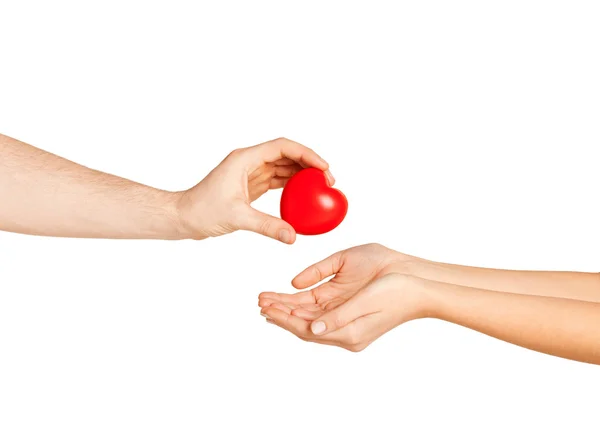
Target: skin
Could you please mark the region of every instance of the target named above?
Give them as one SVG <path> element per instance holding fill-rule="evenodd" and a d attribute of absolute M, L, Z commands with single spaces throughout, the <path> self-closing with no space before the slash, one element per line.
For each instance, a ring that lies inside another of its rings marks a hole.
<path fill-rule="evenodd" d="M 288 223 L 252 208 L 251 203 L 269 190 L 282 188 L 290 177 L 305 167 L 314 167 L 325 171 L 331 186 L 334 182 L 326 162 L 311 149 L 288 139 L 281 138 L 232 152 L 198 184 L 186 191 L 172 192 L 158 189 L 88 168 L 1 134 L 0 136 L 0 230 L 32 235 L 81 238 L 200 240 L 242 230 L 252 231 L 288 244 L 295 243 L 296 233 Z"/>
<path fill-rule="evenodd" d="M 307 341 L 340 347 L 355 352 L 362 351 L 382 335 L 405 322 L 422 318 L 435 318 L 466 327 L 525 348 L 568 359 L 600 365 L 600 275 L 592 273 L 515 271 L 469 267 L 433 262 L 399 253 L 378 244 L 368 244 L 339 252 L 307 268 L 292 280 L 292 285 L 299 289 L 308 288 L 333 275 L 330 280 L 312 289 L 294 294 L 264 292 L 259 295 L 260 312 L 268 321 Z"/>
<path fill-rule="evenodd" d="M 437 263 L 398 253 L 375 243 L 337 253 L 303 271 L 292 282 L 297 289 L 307 288 L 334 274 L 331 280 L 311 290 L 296 294 L 262 293 L 259 298 L 262 313 L 271 322 L 306 340 L 361 351 L 386 332 L 407 321 L 427 317 L 437 318 L 467 327 L 524 347 L 565 358 L 600 364 L 600 281 L 597 274 L 570 272 L 527 272 L 476 268 Z M 0 230 L 35 235 L 88 238 L 204 239 L 246 229 L 291 244 L 297 238 L 294 229 L 282 220 L 253 209 L 251 203 L 269 190 L 282 188 L 289 178 L 304 167 L 316 167 L 326 172 L 331 186 L 334 182 L 326 162 L 309 148 L 282 138 L 232 152 L 197 185 L 185 191 L 171 192 L 157 189 L 82 166 L 0 134 Z"/>

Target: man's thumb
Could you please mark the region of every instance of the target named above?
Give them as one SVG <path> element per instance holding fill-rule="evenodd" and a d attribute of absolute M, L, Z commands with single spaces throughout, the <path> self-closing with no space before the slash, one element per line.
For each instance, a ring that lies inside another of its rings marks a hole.
<path fill-rule="evenodd" d="M 293 228 L 286 222 L 281 219 L 275 217 L 258 211 L 248 206 L 248 210 L 241 219 L 240 225 L 240 229 L 252 231 L 288 244 L 294 243 L 296 234 Z"/>

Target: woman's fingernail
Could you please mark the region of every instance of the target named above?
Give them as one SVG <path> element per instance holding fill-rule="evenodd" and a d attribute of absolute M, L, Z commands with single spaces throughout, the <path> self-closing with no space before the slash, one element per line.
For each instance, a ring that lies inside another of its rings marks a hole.
<path fill-rule="evenodd" d="M 311 324 L 311 329 L 313 333 L 313 334 L 317 335 L 322 333 L 326 330 L 326 326 L 324 322 L 320 321 L 316 321 Z"/>
<path fill-rule="evenodd" d="M 285 229 L 281 229 L 278 234 L 278 238 L 281 242 L 288 243 L 289 243 L 291 239 L 291 235 L 289 231 Z"/>
<path fill-rule="evenodd" d="M 261 317 L 262 316 L 268 319 L 270 317 L 268 315 L 261 313 Z"/>

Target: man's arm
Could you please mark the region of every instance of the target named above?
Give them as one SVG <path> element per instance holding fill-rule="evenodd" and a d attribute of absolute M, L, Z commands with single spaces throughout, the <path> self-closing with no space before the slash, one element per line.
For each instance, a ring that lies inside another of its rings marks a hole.
<path fill-rule="evenodd" d="M 6 136 L 0 134 L 0 230 L 27 234 L 70 237 L 179 239 L 185 237 L 178 223 L 176 205 L 177 194 L 153 188 L 128 180 L 85 167 Z"/>
<path fill-rule="evenodd" d="M 0 134 L 0 230 L 36 235 L 82 238 L 145 239 L 202 239 L 226 234 L 240 229 L 256 232 L 289 244 L 295 242 L 295 231 L 288 223 L 278 218 L 260 212 L 251 207 L 251 203 L 270 189 L 282 188 L 289 178 L 304 167 L 314 167 L 325 171 L 331 184 L 334 180 L 328 170 L 328 164 L 312 150 L 298 143 L 282 138 L 232 152 L 196 186 L 182 192 L 168 192 L 85 167 L 6 136 Z"/>

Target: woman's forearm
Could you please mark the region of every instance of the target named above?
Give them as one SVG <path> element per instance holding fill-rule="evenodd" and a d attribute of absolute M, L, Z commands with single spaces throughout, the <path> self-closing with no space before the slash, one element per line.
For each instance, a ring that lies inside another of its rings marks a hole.
<path fill-rule="evenodd" d="M 175 194 L 159 190 L 112 175 L 90 169 L 0 134 L 0 230 L 36 235 L 95 238 L 140 238 L 179 239 L 180 235 L 174 206 Z"/>
<path fill-rule="evenodd" d="M 408 268 L 408 273 L 421 278 L 470 287 L 496 291 L 530 295 L 536 295 L 596 302 L 600 302 L 600 273 L 593 273 L 558 271 L 534 271 L 506 270 L 463 266 L 429 261 L 413 258 L 409 258 L 404 266 Z"/>
<path fill-rule="evenodd" d="M 569 299 L 526 295 L 492 291 L 432 281 L 423 281 L 426 296 L 428 315 L 432 317 L 460 325 L 508 342 L 533 350 L 569 359 L 591 363 L 600 364 L 600 304 L 596 303 Z"/>

